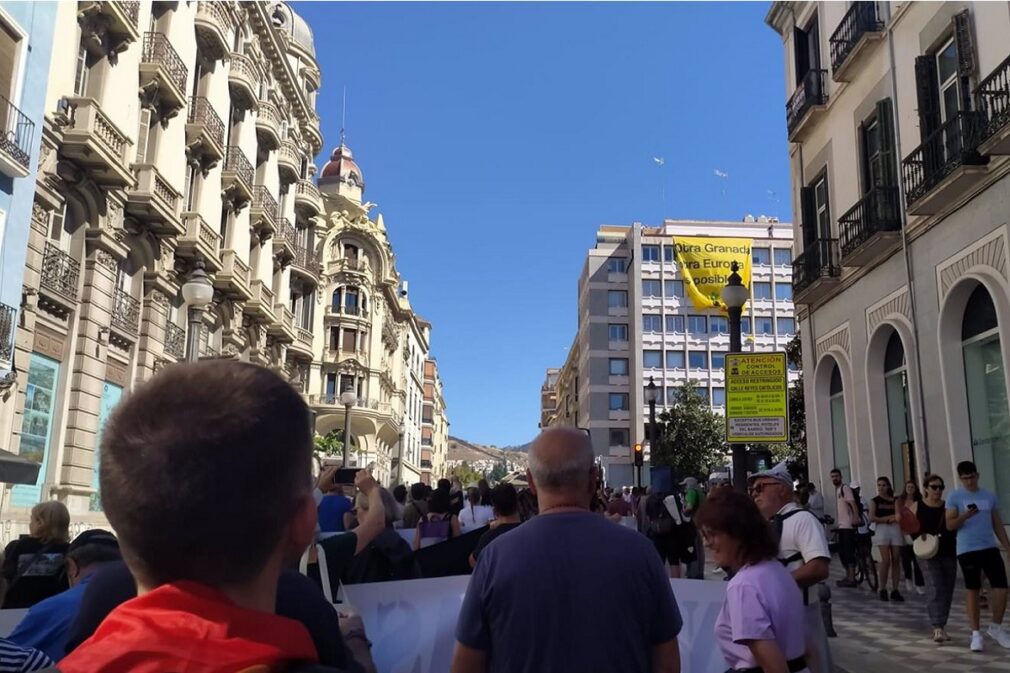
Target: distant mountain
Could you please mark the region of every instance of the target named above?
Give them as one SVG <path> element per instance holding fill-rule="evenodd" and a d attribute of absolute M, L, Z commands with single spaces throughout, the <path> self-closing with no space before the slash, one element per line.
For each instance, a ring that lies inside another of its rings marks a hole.
<path fill-rule="evenodd" d="M 504 459 L 525 464 L 529 443 L 523 445 L 501 448 L 475 443 L 458 437 L 449 436 L 447 461 L 465 461 L 469 463 L 480 461 L 500 461 Z"/>

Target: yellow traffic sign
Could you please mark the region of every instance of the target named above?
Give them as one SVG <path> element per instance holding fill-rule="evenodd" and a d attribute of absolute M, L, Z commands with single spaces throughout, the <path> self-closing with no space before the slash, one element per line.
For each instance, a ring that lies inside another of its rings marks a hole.
<path fill-rule="evenodd" d="M 725 358 L 726 396 L 726 431 L 728 443 L 786 442 L 789 438 L 787 374 L 786 356 L 784 352 L 766 353 L 728 353 Z"/>

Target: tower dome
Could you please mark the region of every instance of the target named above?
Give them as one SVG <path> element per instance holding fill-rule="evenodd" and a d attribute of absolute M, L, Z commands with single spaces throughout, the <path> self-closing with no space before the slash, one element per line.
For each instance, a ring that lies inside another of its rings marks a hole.
<path fill-rule="evenodd" d="M 360 205 L 365 185 L 361 171 L 353 158 L 353 155 L 349 147 L 342 143 L 332 153 L 329 160 L 322 169 L 318 182 L 318 186 L 323 193 L 345 196 Z"/>
<path fill-rule="evenodd" d="M 290 42 L 311 56 L 314 61 L 316 57 L 313 33 L 307 22 L 284 2 L 279 2 L 274 4 L 271 15 L 274 26 L 286 34 Z"/>

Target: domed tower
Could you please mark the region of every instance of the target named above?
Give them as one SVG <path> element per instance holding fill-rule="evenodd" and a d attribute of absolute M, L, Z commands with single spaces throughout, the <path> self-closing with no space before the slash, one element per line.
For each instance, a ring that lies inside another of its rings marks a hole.
<path fill-rule="evenodd" d="M 345 145 L 342 138 L 340 146 L 333 150 L 330 159 L 323 167 L 318 182 L 319 189 L 323 194 L 343 197 L 357 205 L 361 206 L 364 187 L 364 180 L 360 169 L 354 160 L 350 148 Z"/>

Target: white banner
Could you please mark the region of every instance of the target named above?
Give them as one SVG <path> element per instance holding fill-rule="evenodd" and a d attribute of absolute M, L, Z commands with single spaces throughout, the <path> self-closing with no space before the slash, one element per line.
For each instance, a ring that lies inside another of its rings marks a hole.
<path fill-rule="evenodd" d="M 372 653 L 379 673 L 443 673 L 449 670 L 455 643 L 455 625 L 470 576 L 465 576 L 351 585 L 343 587 L 346 600 L 361 614 L 369 638 L 373 644 Z M 683 673 L 720 673 L 728 669 L 714 638 L 715 622 L 725 597 L 725 582 L 678 579 L 671 579 L 671 584 L 684 621 L 684 626 L 679 636 Z"/>

